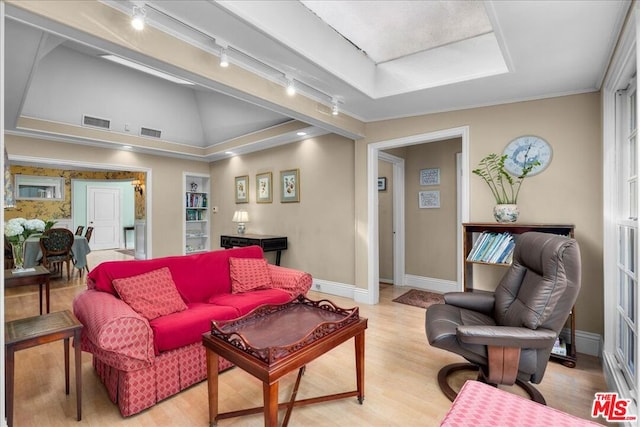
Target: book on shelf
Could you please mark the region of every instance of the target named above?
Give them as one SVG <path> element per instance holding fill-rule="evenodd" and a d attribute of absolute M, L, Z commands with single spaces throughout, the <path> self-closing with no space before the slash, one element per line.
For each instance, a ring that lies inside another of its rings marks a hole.
<path fill-rule="evenodd" d="M 510 263 L 515 243 L 513 236 L 509 232 L 499 233 L 484 231 L 475 242 L 467 258 L 468 261 L 476 262 L 493 263 L 506 264 Z"/>
<path fill-rule="evenodd" d="M 567 349 L 565 340 L 559 337 L 557 337 L 551 352 L 553 354 L 563 356 L 567 356 Z"/>

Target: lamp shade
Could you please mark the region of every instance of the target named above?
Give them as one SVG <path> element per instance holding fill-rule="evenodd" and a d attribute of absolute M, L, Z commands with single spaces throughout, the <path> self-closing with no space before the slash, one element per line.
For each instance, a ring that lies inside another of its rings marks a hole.
<path fill-rule="evenodd" d="M 240 223 L 244 223 L 249 222 L 249 219 L 248 212 L 243 210 L 239 210 L 234 212 L 234 215 L 232 221 L 235 222 Z"/>

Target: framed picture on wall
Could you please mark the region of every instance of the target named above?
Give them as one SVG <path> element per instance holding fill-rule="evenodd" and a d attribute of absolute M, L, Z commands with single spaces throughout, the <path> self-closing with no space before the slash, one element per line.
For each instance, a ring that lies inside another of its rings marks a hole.
<path fill-rule="evenodd" d="M 246 176 L 241 176 L 235 177 L 235 201 L 237 204 L 244 203 L 249 203 L 249 175 L 244 175 Z"/>
<path fill-rule="evenodd" d="M 280 171 L 280 183 L 281 199 L 281 203 L 296 202 L 300 202 L 300 192 L 299 169 L 294 169 L 290 170 Z"/>
<path fill-rule="evenodd" d="M 266 173 L 258 174 L 256 176 L 256 199 L 257 203 L 272 203 L 272 175 L 271 171 Z"/>
<path fill-rule="evenodd" d="M 419 191 L 419 208 L 440 208 L 440 191 Z"/>
<path fill-rule="evenodd" d="M 386 191 L 387 189 L 387 178 L 385 177 L 378 177 L 377 182 L 378 191 Z"/>
<path fill-rule="evenodd" d="M 440 168 L 426 168 L 420 170 L 420 186 L 439 185 L 440 183 Z"/>

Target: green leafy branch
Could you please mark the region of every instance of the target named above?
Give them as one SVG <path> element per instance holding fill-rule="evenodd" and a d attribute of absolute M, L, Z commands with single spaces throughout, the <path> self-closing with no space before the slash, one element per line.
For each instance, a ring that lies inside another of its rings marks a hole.
<path fill-rule="evenodd" d="M 495 152 L 488 155 L 480 161 L 477 169 L 472 170 L 473 173 L 481 177 L 488 185 L 494 197 L 497 204 L 516 204 L 522 183 L 526 177 L 534 167 L 539 165 L 540 161 L 528 161 L 529 148 L 525 154 L 524 161 L 525 166 L 519 176 L 515 177 L 510 174 L 505 170 L 504 165 L 507 155 L 498 156 Z"/>

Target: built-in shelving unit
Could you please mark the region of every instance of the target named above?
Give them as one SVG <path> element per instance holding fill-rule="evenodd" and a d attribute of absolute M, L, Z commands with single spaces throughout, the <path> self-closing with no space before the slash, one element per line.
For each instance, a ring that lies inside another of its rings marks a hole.
<path fill-rule="evenodd" d="M 513 236 L 531 231 L 536 231 L 574 237 L 574 225 L 566 224 L 512 224 L 490 223 L 463 223 L 463 245 L 464 267 L 463 276 L 464 292 L 473 292 L 473 275 L 474 265 L 480 264 L 500 268 L 508 267 L 510 263 L 510 256 L 502 257 L 498 255 L 499 262 L 487 262 L 486 258 L 477 255 L 483 253 L 482 248 L 475 246 L 482 243 L 480 237 L 490 234 L 494 236 L 496 243 L 500 245 L 499 234 L 507 234 Z M 576 363 L 575 332 L 575 306 L 571 312 L 569 320 L 570 336 L 566 343 L 566 355 L 551 353 L 551 358 L 569 367 L 575 367 Z M 488 254 L 490 251 L 483 251 Z"/>
<path fill-rule="evenodd" d="M 209 251 L 211 247 L 210 242 L 210 217 L 209 213 L 210 191 L 210 176 L 208 175 L 187 172 L 183 174 L 183 187 L 185 190 L 183 204 L 183 246 L 185 254 Z"/>

